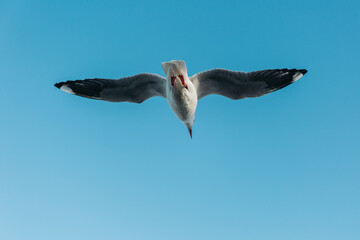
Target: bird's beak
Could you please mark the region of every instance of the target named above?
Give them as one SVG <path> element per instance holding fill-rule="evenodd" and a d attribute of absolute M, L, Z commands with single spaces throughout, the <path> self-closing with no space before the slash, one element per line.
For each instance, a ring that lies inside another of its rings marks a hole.
<path fill-rule="evenodd" d="M 190 134 L 191 140 L 192 138 L 192 128 L 188 128 Z"/>
<path fill-rule="evenodd" d="M 175 76 L 171 76 L 171 84 L 173 88 L 174 86 L 176 77 Z"/>

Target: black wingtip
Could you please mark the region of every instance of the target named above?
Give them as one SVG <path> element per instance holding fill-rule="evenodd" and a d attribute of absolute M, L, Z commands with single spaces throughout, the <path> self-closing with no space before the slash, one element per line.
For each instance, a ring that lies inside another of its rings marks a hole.
<path fill-rule="evenodd" d="M 59 83 L 54 84 L 54 86 L 60 89 L 63 84 L 63 82 L 59 82 Z"/>
<path fill-rule="evenodd" d="M 302 69 L 298 70 L 298 71 L 304 75 L 308 72 L 306 69 Z"/>

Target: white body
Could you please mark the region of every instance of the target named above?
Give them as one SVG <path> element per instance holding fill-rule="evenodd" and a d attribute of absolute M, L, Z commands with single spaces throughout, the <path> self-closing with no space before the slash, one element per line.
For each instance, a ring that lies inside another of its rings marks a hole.
<path fill-rule="evenodd" d="M 195 119 L 195 114 L 197 103 L 197 98 L 196 91 L 194 86 L 187 76 L 184 76 L 188 89 L 183 86 L 180 81 L 176 80 L 173 88 L 169 83 L 166 89 L 168 103 L 175 114 L 184 124 L 191 127 Z"/>
<path fill-rule="evenodd" d="M 195 113 L 197 105 L 197 95 L 196 90 L 193 84 L 190 80 L 188 76 L 186 66 L 184 61 L 177 61 L 173 61 L 162 63 L 162 66 L 166 75 L 167 82 L 166 89 L 166 96 L 169 104 L 171 108 L 177 117 L 186 125 L 190 131 L 195 120 Z M 183 84 L 179 76 L 182 75 L 185 81 L 186 87 Z M 176 77 L 172 86 L 171 77 Z"/>

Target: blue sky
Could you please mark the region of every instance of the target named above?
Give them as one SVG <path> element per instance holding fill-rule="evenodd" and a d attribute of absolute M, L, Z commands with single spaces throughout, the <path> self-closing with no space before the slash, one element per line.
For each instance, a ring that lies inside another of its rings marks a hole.
<path fill-rule="evenodd" d="M 360 162 L 359 138 L 360 130 L 360 82 L 358 73 L 360 60 L 360 1 L 76 1 L 36 1 L 0 0 L 0 70 L 1 74 L 0 103 L 1 116 L 0 135 L 0 239 L 13 240 L 72 239 L 187 240 L 244 239 L 309 239 L 360 239 Z M 208 96 L 199 102 L 192 141 L 187 130 L 171 111 L 165 99 L 153 98 L 141 104 L 103 102 L 77 97 L 61 92 L 52 85 L 59 81 L 97 77 L 116 78 L 144 72 L 163 74 L 160 63 L 174 59 L 186 60 L 189 75 L 216 67 L 234 70 L 249 71 L 272 68 L 307 68 L 308 74 L 291 86 L 260 98 L 235 101 L 219 96 Z"/>

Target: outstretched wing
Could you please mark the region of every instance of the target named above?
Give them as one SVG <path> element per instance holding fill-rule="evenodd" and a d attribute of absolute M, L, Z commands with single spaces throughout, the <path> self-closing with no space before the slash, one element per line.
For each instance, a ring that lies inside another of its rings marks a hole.
<path fill-rule="evenodd" d="M 155 74 L 145 73 L 134 75 L 134 76 L 117 79 L 103 79 L 99 78 L 80 80 L 61 82 L 55 84 L 55 86 L 64 91 L 69 93 L 88 98 L 113 102 L 131 102 L 140 103 L 151 97 L 158 96 L 166 97 L 166 92 L 165 87 L 166 79 L 163 77 Z"/>
<path fill-rule="evenodd" d="M 294 82 L 303 76 L 308 71 L 304 69 L 296 70 L 298 69 L 280 69 L 266 70 L 251 72 L 239 72 L 222 69 L 214 69 L 203 72 L 193 75 L 190 79 L 197 90 L 198 100 L 210 94 L 218 94 L 235 100 L 250 97 L 258 97 L 280 89 Z"/>

